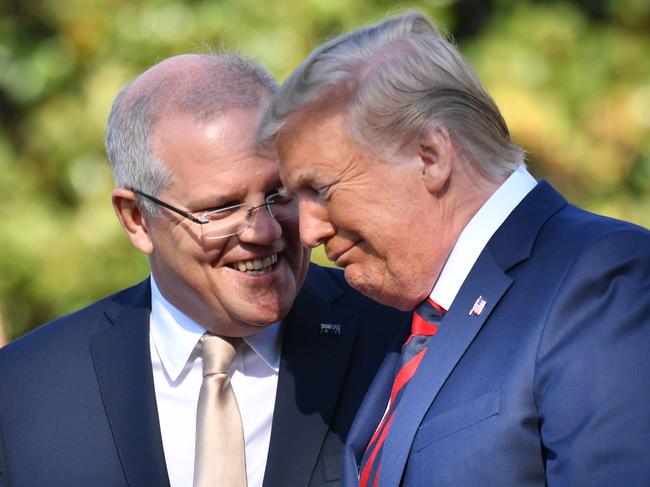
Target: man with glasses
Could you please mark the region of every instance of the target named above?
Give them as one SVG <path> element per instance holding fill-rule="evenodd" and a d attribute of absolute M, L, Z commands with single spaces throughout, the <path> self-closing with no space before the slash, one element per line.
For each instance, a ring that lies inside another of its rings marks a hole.
<path fill-rule="evenodd" d="M 296 201 L 283 192 L 275 152 L 253 149 L 255 129 L 276 84 L 260 66 L 233 56 L 185 55 L 164 60 L 135 79 L 116 97 L 109 120 L 105 143 L 117 185 L 111 197 L 119 220 L 135 247 L 148 256 L 152 274 L 146 281 L 44 326 L 0 351 L 0 485 L 186 486 L 195 485 L 302 486 L 337 485 L 342 445 L 354 414 L 403 314 L 373 303 L 346 286 L 339 271 L 309 265 L 309 252 L 299 241 Z M 214 358 L 210 343 L 218 343 L 221 351 Z"/>

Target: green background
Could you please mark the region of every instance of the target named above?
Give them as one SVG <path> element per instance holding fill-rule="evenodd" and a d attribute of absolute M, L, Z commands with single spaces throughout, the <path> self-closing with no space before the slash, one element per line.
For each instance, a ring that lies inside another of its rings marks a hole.
<path fill-rule="evenodd" d="M 502 109 L 515 141 L 528 150 L 528 162 L 535 176 L 548 179 L 573 202 L 598 212 L 650 226 L 650 4 L 647 0 L 523 1 L 417 1 L 411 2 L 318 0 L 265 2 L 257 0 L 218 1 L 0 0 L 0 279 L 0 328 L 10 340 L 36 326 L 146 277 L 148 261 L 133 248 L 119 226 L 110 205 L 111 175 L 102 147 L 105 124 L 112 99 L 123 84 L 149 66 L 171 55 L 223 46 L 259 60 L 281 81 L 322 40 L 413 6 L 430 14 L 452 35 Z"/>

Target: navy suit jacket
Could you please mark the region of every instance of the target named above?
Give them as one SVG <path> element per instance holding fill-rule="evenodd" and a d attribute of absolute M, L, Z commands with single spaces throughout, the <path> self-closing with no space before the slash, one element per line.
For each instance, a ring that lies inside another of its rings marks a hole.
<path fill-rule="evenodd" d="M 157 413 L 149 347 L 150 286 L 147 281 L 98 302 L 85 309 L 43 326 L 0 350 L 0 487 L 141 486 L 169 486 Z M 283 343 L 277 394 L 264 487 L 339 485 L 343 442 L 364 393 L 406 315 L 391 309 L 376 305 L 347 286 L 340 271 L 313 266 L 291 312 L 283 322 Z M 320 323 L 341 324 L 341 335 L 321 335 Z"/>
<path fill-rule="evenodd" d="M 568 204 L 549 184 L 541 182 L 517 207 L 487 244 L 441 323 L 416 374 L 406 388 L 384 444 L 379 487 L 410 486 L 650 486 L 650 232 L 631 224 L 593 215 Z M 363 403 L 349 433 L 344 460 L 344 486 L 357 486 L 357 467 L 365 447 L 383 413 L 397 365 L 399 349 L 389 353 Z M 479 315 L 469 312 L 480 295 L 488 302 Z"/>

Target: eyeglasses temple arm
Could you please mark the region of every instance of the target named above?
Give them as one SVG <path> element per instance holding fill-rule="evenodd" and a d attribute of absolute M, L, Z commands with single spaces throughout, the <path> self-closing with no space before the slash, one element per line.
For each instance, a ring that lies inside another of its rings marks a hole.
<path fill-rule="evenodd" d="M 144 193 L 138 190 L 130 188 L 130 191 L 139 195 L 151 201 L 156 204 L 161 206 L 186 218 L 198 224 L 202 225 L 208 223 L 208 222 L 199 219 L 192 215 L 165 202 L 154 197 Z"/>

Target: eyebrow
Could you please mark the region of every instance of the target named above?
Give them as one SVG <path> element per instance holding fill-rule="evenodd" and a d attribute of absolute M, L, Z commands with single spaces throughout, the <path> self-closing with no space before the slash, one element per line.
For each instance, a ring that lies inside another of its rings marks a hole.
<path fill-rule="evenodd" d="M 242 197 L 242 193 L 235 191 L 218 194 L 214 194 L 193 202 L 187 205 L 188 208 L 197 208 L 188 211 L 194 212 L 209 211 L 221 208 L 227 203 L 232 203 L 232 205 L 240 204 L 245 202 L 245 197 Z M 265 188 L 265 194 L 284 186 L 279 176 L 271 181 Z M 244 196 L 249 193 L 246 189 Z"/>
<path fill-rule="evenodd" d="M 223 193 L 221 194 L 215 194 L 203 197 L 203 198 L 192 201 L 186 204 L 187 208 L 191 208 L 190 212 L 210 211 L 222 207 L 225 203 L 239 201 L 239 197 L 233 193 Z"/>
<path fill-rule="evenodd" d="M 280 172 L 282 176 L 284 176 L 283 180 L 285 180 L 291 184 L 286 185 L 294 188 L 298 188 L 311 185 L 311 182 L 315 180 L 317 175 L 317 171 L 312 167 L 310 167 L 305 169 L 296 176 L 287 175 L 287 171 L 281 169 Z"/>

